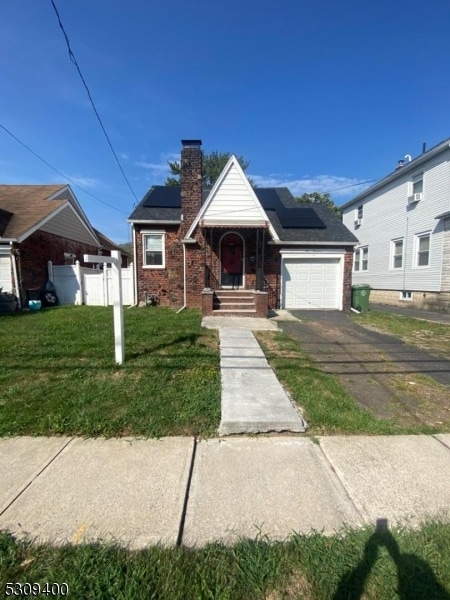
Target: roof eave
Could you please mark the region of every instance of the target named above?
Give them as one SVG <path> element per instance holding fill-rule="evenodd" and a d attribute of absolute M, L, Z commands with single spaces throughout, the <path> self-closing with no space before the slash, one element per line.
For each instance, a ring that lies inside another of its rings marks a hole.
<path fill-rule="evenodd" d="M 421 165 L 429 159 L 447 150 L 450 146 L 450 141 L 446 139 L 446 141 L 436 146 L 436 147 L 421 155 L 412 161 L 379 181 L 351 200 L 339 207 L 340 209 L 344 209 L 362 200 L 370 194 L 387 184 L 406 173 L 417 169 Z"/>
<path fill-rule="evenodd" d="M 136 224 L 149 224 L 170 225 L 177 225 L 181 224 L 181 220 L 162 220 L 140 219 L 127 219 L 127 223 L 128 222 L 132 224 L 138 223 Z"/>
<path fill-rule="evenodd" d="M 359 243 L 356 241 L 301 241 L 273 240 L 268 242 L 269 245 L 283 246 L 288 245 L 292 246 L 296 245 L 321 246 L 354 246 Z"/>

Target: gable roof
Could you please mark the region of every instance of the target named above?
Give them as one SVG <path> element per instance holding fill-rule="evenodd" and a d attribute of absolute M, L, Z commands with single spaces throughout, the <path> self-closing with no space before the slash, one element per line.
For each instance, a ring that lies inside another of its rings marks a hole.
<path fill-rule="evenodd" d="M 355 203 L 359 202 L 375 191 L 387 184 L 405 175 L 405 173 L 410 173 L 415 171 L 428 160 L 443 152 L 444 152 L 450 148 L 450 138 L 447 138 L 430 149 L 404 165 L 404 166 L 395 170 L 380 180 L 340 207 L 342 209 L 346 208 Z"/>
<path fill-rule="evenodd" d="M 321 243 L 328 244 L 332 243 L 353 245 L 358 242 L 357 238 L 352 234 L 335 213 L 325 205 L 304 203 L 298 203 L 287 188 L 263 188 L 255 187 L 253 191 L 262 207 L 276 233 L 275 239 L 277 244 L 288 243 Z M 177 186 L 152 186 L 128 219 L 132 223 L 146 223 L 154 225 L 181 224 L 181 188 Z M 320 221 L 320 227 L 293 226 L 289 210 L 295 210 L 295 214 L 301 218 L 302 213 L 311 222 L 312 215 L 316 215 Z M 210 194 L 211 190 L 205 189 L 203 193 L 203 205 Z"/>
<path fill-rule="evenodd" d="M 69 211 L 76 219 L 76 223 L 89 232 L 93 245 L 98 245 L 98 241 L 91 226 L 69 186 L 65 184 L 57 184 L 53 185 L 0 185 L 0 208 L 3 212 L 3 230 L 0 235 L 3 240 L 13 240 L 22 241 L 38 229 L 48 223 L 64 210 Z M 5 213 L 10 215 L 6 220 Z"/>
<path fill-rule="evenodd" d="M 264 210 L 258 198 L 243 171 L 236 157 L 232 154 L 204 202 L 200 211 L 190 227 L 186 237 L 190 238 L 199 223 L 203 226 L 224 226 L 229 227 L 233 225 L 255 227 L 269 227 L 272 237 L 278 237 L 270 223 Z"/>

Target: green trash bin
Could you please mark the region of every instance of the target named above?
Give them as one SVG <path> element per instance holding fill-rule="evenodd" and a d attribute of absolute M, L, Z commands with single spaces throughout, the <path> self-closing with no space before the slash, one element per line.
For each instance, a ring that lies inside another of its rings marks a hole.
<path fill-rule="evenodd" d="M 352 286 L 352 307 L 357 310 L 361 312 L 367 312 L 369 309 L 370 285 L 366 284 L 357 284 Z"/>

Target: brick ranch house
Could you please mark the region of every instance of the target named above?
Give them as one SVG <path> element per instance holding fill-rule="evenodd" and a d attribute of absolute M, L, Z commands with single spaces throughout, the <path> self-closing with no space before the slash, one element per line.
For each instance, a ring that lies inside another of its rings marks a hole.
<path fill-rule="evenodd" d="M 27 290 L 44 287 L 48 279 L 48 260 L 55 265 L 74 264 L 78 260 L 83 267 L 83 254 L 97 254 L 110 255 L 112 249 L 120 249 L 98 231 L 94 230 L 69 185 L 63 184 L 54 185 L 0 185 L 0 286 L 4 292 L 12 292 L 19 300 L 19 306 L 25 304 L 28 299 Z M 92 267 L 91 263 L 84 266 Z"/>
<path fill-rule="evenodd" d="M 128 219 L 133 229 L 136 296 L 142 302 L 152 300 L 163 306 L 202 308 L 203 315 L 267 316 L 268 309 L 285 308 L 349 310 L 351 301 L 351 278 L 353 249 L 358 240 L 326 205 L 299 204 L 287 188 L 252 188 L 235 156 L 231 157 L 213 187 L 208 190 L 202 189 L 202 156 L 200 140 L 183 140 L 181 156 L 181 187 L 152 186 Z"/>

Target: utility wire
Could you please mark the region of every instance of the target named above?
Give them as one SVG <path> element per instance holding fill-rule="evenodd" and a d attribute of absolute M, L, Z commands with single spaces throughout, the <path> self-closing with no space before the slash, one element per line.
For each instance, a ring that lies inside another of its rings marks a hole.
<path fill-rule="evenodd" d="M 373 180 L 369 180 L 357 183 L 334 189 L 324 193 L 332 193 L 336 191 L 340 191 L 341 190 L 350 188 L 355 187 L 369 183 L 372 183 L 379 180 L 377 179 L 371 179 Z"/>
<path fill-rule="evenodd" d="M 2 129 L 15 140 L 43 163 L 65 179 L 91 197 L 101 203 L 115 210 L 124 214 L 129 214 L 129 213 L 118 208 L 99 198 L 81 186 L 71 178 L 64 174 L 35 152 L 28 146 L 18 138 L 10 131 L 4 126 L 0 122 L 0 128 Z"/>
<path fill-rule="evenodd" d="M 61 21 L 60 15 L 54 2 L 54 0 L 50 0 L 57 17 L 60 29 L 61 29 L 65 39 L 70 59 L 75 66 L 88 95 L 91 104 L 98 121 L 104 134 L 115 159 L 120 170 L 137 204 L 139 202 L 123 169 L 115 151 L 101 119 L 93 100 L 89 89 L 73 52 L 71 48 L 69 39 L 67 34 Z"/>

